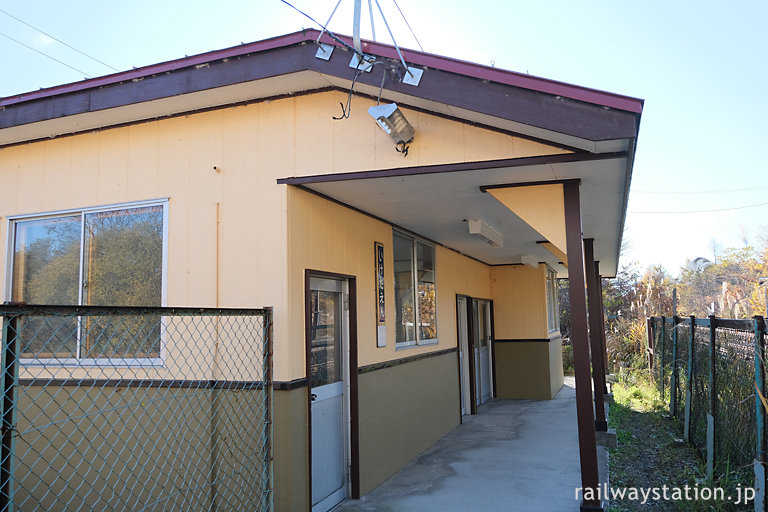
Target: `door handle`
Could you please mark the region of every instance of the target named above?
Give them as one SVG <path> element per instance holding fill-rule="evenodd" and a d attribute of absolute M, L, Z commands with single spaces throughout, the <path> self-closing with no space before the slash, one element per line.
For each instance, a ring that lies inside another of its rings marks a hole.
<path fill-rule="evenodd" d="M 311 401 L 313 401 L 313 402 L 317 399 L 317 395 L 315 393 L 311 393 L 310 396 Z"/>

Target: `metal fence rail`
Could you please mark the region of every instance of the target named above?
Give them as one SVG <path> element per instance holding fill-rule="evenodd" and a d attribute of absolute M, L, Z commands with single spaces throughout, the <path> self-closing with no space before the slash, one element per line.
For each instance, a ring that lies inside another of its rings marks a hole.
<path fill-rule="evenodd" d="M 765 323 L 762 317 L 746 320 L 721 319 L 711 316 L 706 319 L 671 317 L 652 317 L 649 321 L 649 346 L 652 350 L 652 373 L 662 397 L 669 402 L 669 411 L 681 427 L 684 438 L 706 456 L 708 477 L 726 474 L 734 476 L 745 486 L 765 487 L 766 441 L 765 437 L 766 411 L 756 391 L 765 394 Z"/>
<path fill-rule="evenodd" d="M 0 306 L 3 328 L 0 391 L 2 398 L 2 441 L 0 457 L 0 512 L 58 510 L 65 511 L 269 510 L 271 499 L 271 309 L 118 308 L 114 307 L 18 306 Z"/>

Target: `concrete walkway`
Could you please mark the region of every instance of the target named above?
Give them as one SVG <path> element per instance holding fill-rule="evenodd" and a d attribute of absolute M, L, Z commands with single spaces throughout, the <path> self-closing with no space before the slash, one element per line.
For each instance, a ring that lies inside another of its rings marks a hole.
<path fill-rule="evenodd" d="M 580 502 L 574 498 L 575 489 L 581 486 L 577 432 L 575 391 L 573 378 L 566 377 L 566 383 L 553 401 L 514 400 L 495 400 L 480 407 L 478 415 L 465 417 L 464 422 L 375 490 L 359 500 L 350 500 L 339 506 L 334 512 L 375 511 L 379 512 L 512 511 L 561 512 L 578 511 Z M 601 483 L 607 476 L 607 451 L 598 445 L 598 458 L 601 469 Z"/>

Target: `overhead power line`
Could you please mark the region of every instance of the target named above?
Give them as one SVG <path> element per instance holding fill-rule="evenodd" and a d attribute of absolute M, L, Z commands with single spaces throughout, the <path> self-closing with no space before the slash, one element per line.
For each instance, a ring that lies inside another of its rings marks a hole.
<path fill-rule="evenodd" d="M 714 194 L 744 192 L 748 192 L 758 190 L 764 190 L 768 189 L 768 186 L 757 186 L 759 187 L 754 187 L 731 189 L 709 190 L 701 190 L 697 191 L 693 190 L 677 190 L 673 191 L 669 190 L 661 190 L 657 191 L 649 190 L 632 190 L 632 193 L 637 194 L 663 195 L 667 195 Z"/>
<path fill-rule="evenodd" d="M 679 211 L 631 211 L 628 213 L 639 214 L 693 214 L 702 213 L 719 212 L 737 210 L 752 208 L 757 207 L 764 206 L 768 205 L 768 203 L 759 203 L 757 204 L 747 205 L 736 207 L 727 208 L 711 209 L 701 210 Z"/>
<path fill-rule="evenodd" d="M 118 69 L 86 53 L 53 36 L 34 26 L 8 12 L 0 8 L 0 12 L 1 12 L 23 24 L 30 28 L 54 40 L 80 54 L 111 69 L 115 71 L 119 71 Z"/>
<path fill-rule="evenodd" d="M 283 3 L 297 11 L 300 14 L 304 16 L 314 23 L 322 28 L 324 32 L 328 34 L 333 40 L 355 53 L 360 54 L 356 49 L 345 42 L 339 38 L 324 26 L 309 15 L 292 4 L 286 0 L 279 0 Z M 318 40 L 319 43 L 319 37 Z"/>
<path fill-rule="evenodd" d="M 14 38 L 3 33 L 0 33 L 0 35 L 23 46 L 40 54 L 69 68 L 74 70 L 88 78 L 92 78 L 91 75 L 60 60 L 18 40 Z"/>

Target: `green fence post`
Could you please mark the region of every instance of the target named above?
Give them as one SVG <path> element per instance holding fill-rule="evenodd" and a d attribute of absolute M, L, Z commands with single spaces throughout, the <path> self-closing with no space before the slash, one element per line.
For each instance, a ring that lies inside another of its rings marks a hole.
<path fill-rule="evenodd" d="M 649 370 L 651 381 L 652 383 L 655 379 L 654 370 L 654 337 L 653 330 L 654 326 L 652 317 L 648 317 L 646 321 L 647 341 L 647 349 Z"/>
<path fill-rule="evenodd" d="M 664 396 L 665 380 L 665 337 L 665 318 L 663 315 L 660 319 L 660 344 L 661 348 L 660 361 L 660 389 L 661 399 L 663 400 Z"/>
<path fill-rule="evenodd" d="M 272 307 L 267 307 L 263 317 L 264 321 L 263 332 L 264 339 L 262 344 L 263 354 L 262 362 L 264 369 L 264 383 L 266 394 L 265 426 L 264 424 L 266 443 L 264 457 L 269 475 L 268 496 L 264 497 L 265 510 L 269 511 L 274 510 L 274 456 L 273 452 L 274 442 L 273 413 L 272 409 L 274 404 L 273 362 L 274 358 L 273 349 L 274 344 L 273 339 L 273 316 L 274 312 Z"/>
<path fill-rule="evenodd" d="M 0 379 L 0 395 L 2 402 L 2 410 L 0 414 L 0 420 L 2 428 L 2 445 L 0 449 L 0 509 L 4 512 L 14 512 L 14 477 L 15 465 L 16 423 L 18 392 L 18 316 L 3 317 L 2 338 L 2 353 L 0 365 L 2 372 Z"/>
<path fill-rule="evenodd" d="M 677 366 L 677 331 L 676 327 L 678 323 L 678 318 L 675 314 L 672 318 L 672 366 L 670 388 L 670 415 L 674 417 L 676 414 L 677 401 L 676 396 L 678 384 Z"/>
<path fill-rule="evenodd" d="M 756 396 L 756 457 L 754 462 L 756 495 L 755 500 L 755 510 L 764 511 L 765 509 L 766 483 L 765 472 L 765 425 L 766 413 L 760 397 L 765 397 L 764 355 L 765 349 L 764 336 L 765 326 L 763 317 L 754 316 L 754 327 L 755 343 L 754 347 L 755 359 L 755 386 L 757 391 Z"/>
<path fill-rule="evenodd" d="M 692 394 L 692 384 L 695 372 L 693 355 L 695 330 L 695 316 L 691 315 L 690 318 L 691 323 L 689 336 L 688 351 L 687 374 L 685 399 L 684 420 L 684 439 L 690 442 L 691 438 L 690 425 Z"/>
<path fill-rule="evenodd" d="M 711 482 L 714 477 L 714 469 L 716 458 L 716 441 L 717 433 L 715 429 L 716 399 L 717 395 L 716 390 L 716 367 L 715 363 L 716 351 L 716 317 L 710 314 L 709 319 L 710 324 L 709 339 L 709 390 L 708 403 L 707 426 L 707 477 Z"/>

